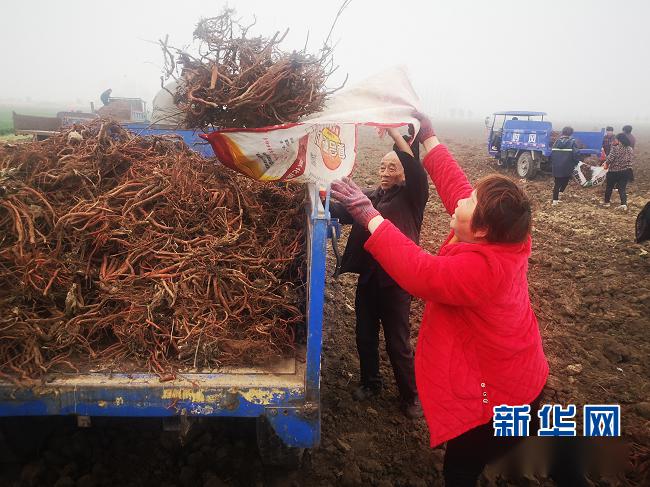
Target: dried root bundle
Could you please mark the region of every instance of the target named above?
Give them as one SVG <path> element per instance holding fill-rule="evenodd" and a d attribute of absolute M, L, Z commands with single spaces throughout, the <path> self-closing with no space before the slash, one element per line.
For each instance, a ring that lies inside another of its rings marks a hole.
<path fill-rule="evenodd" d="M 134 136 L 115 123 L 100 121 L 41 142 L 0 147 L 0 377 L 18 382 L 39 378 L 53 369 L 75 371 L 81 368 L 124 370 L 128 363 L 135 370 L 149 370 L 167 377 L 181 369 L 257 364 L 292 352 L 296 330 L 304 324 L 305 246 L 301 188 L 253 182 L 197 155 L 176 139 Z"/>
<path fill-rule="evenodd" d="M 194 32 L 194 37 L 199 43 L 199 52 L 193 54 L 185 50 L 169 47 L 167 38 L 160 42 L 165 56 L 165 78 L 173 77 L 179 81 L 177 91 L 173 93 L 174 101 L 184 118 L 184 125 L 191 128 L 258 127 L 298 121 L 302 117 L 321 110 L 328 95 L 337 90 L 329 90 L 324 86 L 329 77 L 337 68 L 333 62 L 329 37 L 316 55 L 308 54 L 305 47 L 300 51 L 286 52 L 279 48 L 288 31 L 275 33 L 272 37 L 249 37 L 249 30 L 254 25 L 244 26 L 234 18 L 234 9 L 225 9 L 220 16 L 200 20 Z M 350 0 L 345 0 L 337 15 L 337 19 Z"/>

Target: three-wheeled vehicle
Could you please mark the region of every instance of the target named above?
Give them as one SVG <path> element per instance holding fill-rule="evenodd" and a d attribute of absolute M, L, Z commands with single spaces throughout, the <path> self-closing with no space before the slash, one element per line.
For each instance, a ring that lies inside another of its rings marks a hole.
<path fill-rule="evenodd" d="M 553 131 L 552 123 L 544 118 L 547 114 L 543 112 L 529 111 L 503 111 L 496 112 L 490 117 L 486 118 L 486 126 L 488 130 L 488 153 L 498 160 L 499 165 L 507 167 L 514 164 L 519 178 L 533 179 L 539 170 L 549 170 L 552 148 L 557 132 Z M 605 131 L 604 127 L 598 132 L 576 131 L 572 134 L 580 149 L 580 154 L 586 157 L 590 155 L 600 156 Z"/>

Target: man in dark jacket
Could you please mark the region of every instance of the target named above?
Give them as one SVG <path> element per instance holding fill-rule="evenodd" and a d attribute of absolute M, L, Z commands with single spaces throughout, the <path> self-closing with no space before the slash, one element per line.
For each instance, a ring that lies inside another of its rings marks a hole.
<path fill-rule="evenodd" d="M 105 90 L 100 96 L 100 98 L 104 106 L 108 105 L 110 102 L 110 97 L 112 93 L 112 89 L 108 88 L 110 89 Z"/>
<path fill-rule="evenodd" d="M 552 149 L 551 159 L 552 173 L 554 177 L 553 199 L 551 204 L 556 205 L 560 202 L 560 194 L 564 192 L 579 160 L 579 149 L 574 138 L 572 136 L 574 130 L 570 127 L 563 127 L 561 135 L 556 141 Z"/>
<path fill-rule="evenodd" d="M 397 285 L 363 247 L 369 236 L 368 230 L 355 223 L 343 206 L 333 202 L 331 209 L 332 216 L 339 219 L 341 223 L 353 225 L 342 260 L 341 271 L 359 274 L 355 301 L 356 323 L 356 340 L 360 363 L 360 385 L 354 392 L 354 397 L 360 401 L 379 394 L 382 386 L 379 365 L 379 337 L 380 321 L 383 328 L 386 346 L 400 395 L 401 409 L 407 417 L 414 418 L 420 417 L 422 413 L 417 396 L 414 368 L 414 355 L 410 340 L 410 323 L 409 319 L 411 296 Z M 388 219 L 413 241 L 418 244 L 425 206 L 428 199 L 428 182 L 427 175 L 419 160 L 417 139 L 411 148 L 396 129 L 388 129 L 389 133 L 395 142 L 394 151 L 387 153 L 382 160 L 379 173 L 381 182 L 378 188 L 365 192 L 375 207 L 384 218 Z"/>

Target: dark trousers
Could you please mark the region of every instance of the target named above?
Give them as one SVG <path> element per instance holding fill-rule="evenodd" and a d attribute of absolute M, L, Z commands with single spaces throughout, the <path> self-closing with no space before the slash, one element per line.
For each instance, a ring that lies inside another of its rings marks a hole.
<path fill-rule="evenodd" d="M 630 177 L 631 169 L 613 172 L 608 172 L 606 176 L 606 185 L 604 199 L 606 203 L 610 203 L 611 196 L 614 188 L 618 186 L 619 194 L 622 205 L 627 205 L 627 199 L 626 188 Z"/>
<path fill-rule="evenodd" d="M 559 200 L 559 193 L 564 191 L 566 188 L 570 179 L 570 175 L 566 177 L 555 177 L 554 180 L 553 196 L 553 200 Z"/>
<path fill-rule="evenodd" d="M 494 437 L 494 430 L 492 421 L 485 424 L 478 426 L 447 442 L 443 471 L 446 487 L 475 487 L 479 477 L 485 466 L 503 457 L 527 437 Z M 560 486 L 572 486 L 579 487 L 587 485 L 584 475 L 584 463 L 581 457 L 582 449 L 581 438 L 571 438 L 562 437 L 554 439 L 550 460 L 551 464 L 550 477 Z M 529 436 L 536 436 L 539 428 L 539 419 L 537 415 L 542 394 L 531 403 Z"/>
<path fill-rule="evenodd" d="M 401 399 L 406 402 L 412 402 L 417 395 L 414 367 L 414 355 L 410 340 L 410 324 L 409 319 L 411 296 L 397 285 L 382 287 L 371 277 L 367 282 L 361 282 L 357 285 L 355 305 L 356 311 L 356 340 L 360 363 L 361 384 L 378 390 L 382 385 L 379 364 L 379 329 L 382 324 L 388 355 L 390 360 Z"/>

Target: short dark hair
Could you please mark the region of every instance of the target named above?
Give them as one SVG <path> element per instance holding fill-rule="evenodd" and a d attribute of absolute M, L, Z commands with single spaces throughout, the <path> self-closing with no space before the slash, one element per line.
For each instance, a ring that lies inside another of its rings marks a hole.
<path fill-rule="evenodd" d="M 622 127 L 622 132 L 628 134 L 632 132 L 632 126 L 630 125 L 626 125 Z"/>
<path fill-rule="evenodd" d="M 532 215 L 530 199 L 523 189 L 507 176 L 493 174 L 482 178 L 476 185 L 476 193 L 477 203 L 470 225 L 473 231 L 480 230 L 487 230 L 486 237 L 487 242 L 502 243 L 516 243 L 523 242 L 530 234 L 532 223 Z"/>
<path fill-rule="evenodd" d="M 563 128 L 561 134 L 564 136 L 570 136 L 572 135 L 574 131 L 572 127 L 568 126 L 567 126 Z"/>
<path fill-rule="evenodd" d="M 616 135 L 616 138 L 622 145 L 626 147 L 631 146 L 631 144 L 630 140 L 625 133 L 620 133 Z"/>
<path fill-rule="evenodd" d="M 613 132 L 614 130 L 615 129 L 611 126 L 607 126 L 606 129 L 606 131 L 610 131 Z"/>

